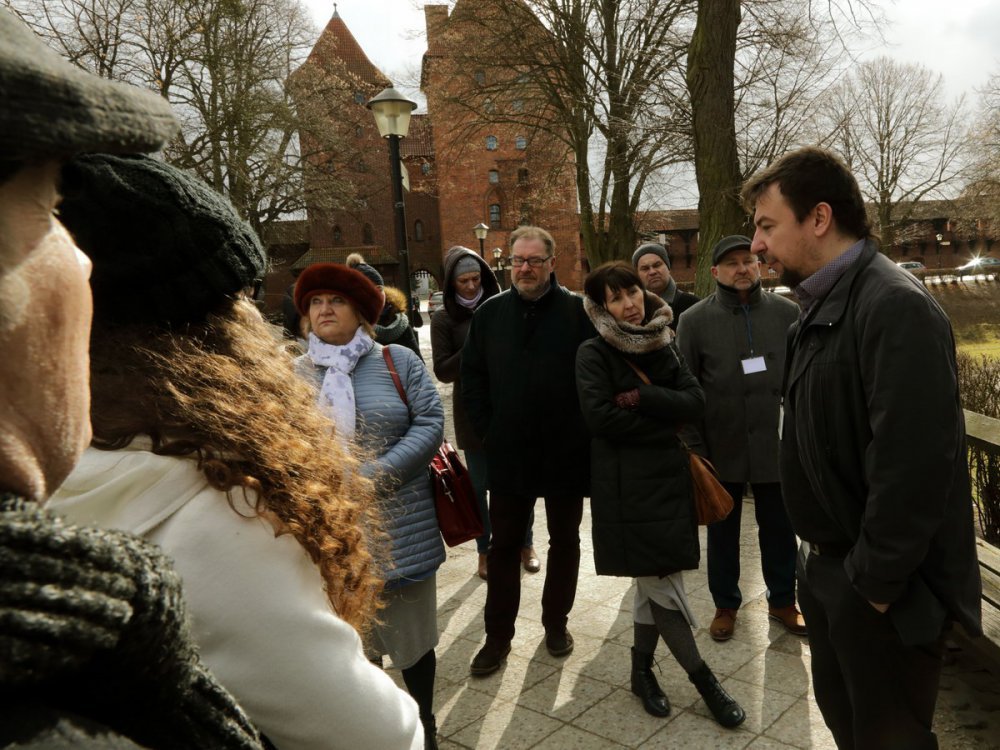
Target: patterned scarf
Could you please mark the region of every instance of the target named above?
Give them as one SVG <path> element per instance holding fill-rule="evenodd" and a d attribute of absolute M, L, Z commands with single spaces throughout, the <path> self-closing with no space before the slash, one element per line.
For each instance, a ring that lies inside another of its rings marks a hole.
<path fill-rule="evenodd" d="M 345 444 L 352 440 L 355 432 L 356 416 L 355 398 L 351 376 L 359 360 L 373 348 L 375 342 L 360 326 L 351 341 L 344 345 L 336 345 L 325 343 L 312 332 L 309 336 L 308 356 L 315 365 L 327 368 L 317 401 L 320 408 L 333 419 L 336 429 L 336 436 Z"/>

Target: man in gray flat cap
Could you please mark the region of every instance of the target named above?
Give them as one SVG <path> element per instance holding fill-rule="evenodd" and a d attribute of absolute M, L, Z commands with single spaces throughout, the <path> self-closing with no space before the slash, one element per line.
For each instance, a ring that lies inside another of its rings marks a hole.
<path fill-rule="evenodd" d="M 733 637 L 738 609 L 743 602 L 740 587 L 740 531 L 744 489 L 749 482 L 753 490 L 762 571 L 767 590 L 769 616 L 795 635 L 806 635 L 805 622 L 796 608 L 795 572 L 796 540 L 782 500 L 778 466 L 778 418 L 787 331 L 799 314 L 796 303 L 761 288 L 759 262 L 750 250 L 751 240 L 739 234 L 722 238 L 713 248 L 711 272 L 716 281 L 716 291 L 689 309 L 681 319 L 676 340 L 688 364 L 705 391 L 706 410 L 698 430 L 707 455 L 733 499 L 735 507 L 729 517 L 708 526 L 707 564 L 709 585 L 717 610 L 709 630 L 713 640 L 724 641 Z"/>
<path fill-rule="evenodd" d="M 145 152 L 156 150 L 177 131 L 168 103 L 156 95 L 85 73 L 60 58 L 8 11 L 0 9 L 0 353 L 0 520 L 0 693 L 0 746 L 110 748 L 206 747 L 260 749 L 257 730 L 202 665 L 190 638 L 179 578 L 160 550 L 130 535 L 65 524 L 41 507 L 69 473 L 90 441 L 88 348 L 92 306 L 89 283 L 91 264 L 56 217 L 60 162 L 84 151 Z"/>
<path fill-rule="evenodd" d="M 672 277 L 669 255 L 665 247 L 657 243 L 644 243 L 633 253 L 632 264 L 647 290 L 663 299 L 671 308 L 674 317 L 669 326 L 675 330 L 682 313 L 700 300 L 696 295 L 678 289 L 676 282 Z"/>

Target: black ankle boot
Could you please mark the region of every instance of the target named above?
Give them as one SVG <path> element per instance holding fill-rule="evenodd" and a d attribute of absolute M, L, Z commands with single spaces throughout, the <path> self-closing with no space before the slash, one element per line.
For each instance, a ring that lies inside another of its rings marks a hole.
<path fill-rule="evenodd" d="M 421 716 L 421 722 L 423 725 L 425 733 L 425 741 L 424 746 L 425 750 L 438 750 L 438 745 L 436 739 L 436 721 L 433 714 L 428 717 Z"/>
<path fill-rule="evenodd" d="M 722 687 L 708 666 L 703 662 L 701 666 L 689 675 L 689 679 L 695 686 L 718 723 L 725 728 L 733 728 L 743 723 L 746 717 L 744 710 Z"/>
<path fill-rule="evenodd" d="M 668 716 L 670 712 L 670 705 L 667 698 L 660 688 L 652 672 L 653 654 L 639 653 L 633 646 L 632 651 L 631 691 L 641 699 L 645 711 L 653 716 L 662 717 Z"/>

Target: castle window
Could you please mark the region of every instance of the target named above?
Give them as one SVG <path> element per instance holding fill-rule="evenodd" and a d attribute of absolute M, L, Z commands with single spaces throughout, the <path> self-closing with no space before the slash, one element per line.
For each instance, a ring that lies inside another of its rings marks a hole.
<path fill-rule="evenodd" d="M 362 234 L 362 245 L 368 245 L 374 245 L 373 230 L 371 224 L 366 223 L 363 227 Z"/>
<path fill-rule="evenodd" d="M 529 180 L 529 170 L 526 168 L 519 168 L 517 174 L 517 178 L 518 184 L 527 184 Z"/>
<path fill-rule="evenodd" d="M 530 214 L 530 205 L 527 203 L 521 203 L 520 208 L 519 225 L 531 225 Z"/>
<path fill-rule="evenodd" d="M 424 226 L 422 220 L 416 220 L 414 223 L 414 240 L 421 243 L 424 239 Z"/>
<path fill-rule="evenodd" d="M 484 71 L 480 70 L 476 70 L 474 73 L 474 78 L 475 82 L 479 85 L 485 84 L 485 75 Z"/>
<path fill-rule="evenodd" d="M 489 170 L 488 175 L 488 179 L 491 184 L 495 184 L 499 183 L 499 172 L 496 170 Z"/>
<path fill-rule="evenodd" d="M 363 129 L 360 125 L 355 127 L 355 138 L 359 138 L 363 137 L 364 133 Z"/>
<path fill-rule="evenodd" d="M 522 99 L 515 99 L 512 103 L 512 108 L 515 113 L 520 113 L 524 111 L 524 103 Z"/>
<path fill-rule="evenodd" d="M 493 135 L 486 136 L 486 149 L 492 151 L 497 149 L 498 145 L 498 141 L 497 137 Z"/>
<path fill-rule="evenodd" d="M 422 174 L 427 175 L 431 172 L 431 166 L 429 162 L 425 162 L 421 164 L 421 170 Z"/>
<path fill-rule="evenodd" d="M 488 114 L 494 113 L 495 109 L 495 104 L 491 98 L 486 98 L 484 101 L 484 111 Z"/>
<path fill-rule="evenodd" d="M 501 207 L 499 203 L 489 204 L 489 211 L 490 227 L 493 229 L 499 229 L 501 225 Z"/>
<path fill-rule="evenodd" d="M 354 99 L 356 103 L 361 104 L 365 104 L 365 97 L 363 91 L 355 91 L 354 95 Z"/>
<path fill-rule="evenodd" d="M 334 243 L 338 244 L 342 242 L 342 231 L 339 225 L 335 225 L 333 228 L 332 233 Z"/>
<path fill-rule="evenodd" d="M 525 150 L 527 146 L 527 141 L 526 137 L 522 136 L 517 136 L 515 139 L 515 147 L 519 150 Z"/>

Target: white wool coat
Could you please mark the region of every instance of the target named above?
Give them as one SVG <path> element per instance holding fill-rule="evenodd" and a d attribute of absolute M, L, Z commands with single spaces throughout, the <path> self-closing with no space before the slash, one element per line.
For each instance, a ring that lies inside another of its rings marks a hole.
<path fill-rule="evenodd" d="M 138 441 L 118 451 L 87 450 L 82 460 L 50 502 L 50 507 L 75 523 L 126 530 L 158 544 L 172 557 L 183 582 L 194 638 L 205 663 L 242 706 L 251 719 L 279 750 L 418 750 L 423 748 L 423 731 L 415 701 L 365 658 L 357 631 L 335 614 L 324 592 L 320 572 L 292 535 L 276 537 L 272 525 L 254 516 L 239 491 L 233 493 L 234 510 L 223 493 L 211 487 L 193 459 L 154 455 Z"/>

